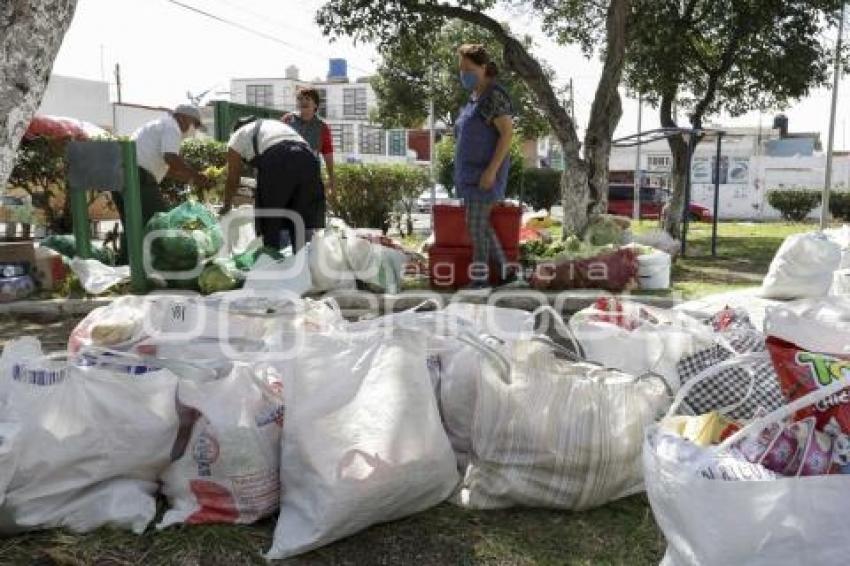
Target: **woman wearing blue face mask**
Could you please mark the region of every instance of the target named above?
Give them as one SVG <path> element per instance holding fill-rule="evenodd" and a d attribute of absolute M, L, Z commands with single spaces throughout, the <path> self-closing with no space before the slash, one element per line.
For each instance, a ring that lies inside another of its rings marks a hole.
<path fill-rule="evenodd" d="M 470 100 L 461 111 L 455 126 L 456 147 L 454 180 L 459 196 L 465 200 L 467 225 L 473 246 L 472 288 L 483 288 L 487 286 L 487 274 L 490 257 L 494 258 L 500 269 L 499 281 L 504 282 L 514 277 L 507 272 L 508 262 L 490 221 L 493 204 L 504 198 L 510 164 L 509 154 L 513 132 L 513 106 L 507 93 L 495 80 L 499 71 L 482 45 L 463 45 L 458 50 L 461 83 L 471 94 Z"/>

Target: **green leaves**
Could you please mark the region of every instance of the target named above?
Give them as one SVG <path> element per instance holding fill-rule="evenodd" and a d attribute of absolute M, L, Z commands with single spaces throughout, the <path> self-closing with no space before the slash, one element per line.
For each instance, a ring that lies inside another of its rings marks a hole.
<path fill-rule="evenodd" d="M 452 126 L 462 106 L 468 101 L 469 93 L 463 89 L 459 81 L 457 48 L 464 43 L 479 43 L 484 45 L 500 69 L 499 82 L 509 93 L 517 111 L 517 128 L 528 137 L 537 137 L 548 131 L 548 124 L 545 116 L 525 83 L 507 70 L 502 58 L 503 47 L 490 32 L 480 27 L 459 21 L 450 21 L 431 32 L 419 35 L 403 34 L 379 46 L 382 62 L 372 83 L 378 97 L 378 112 L 375 118 L 386 127 L 416 128 L 427 120 L 429 99 L 433 93 L 436 118 Z M 531 46 L 531 38 L 525 38 L 525 44 Z M 554 74 L 547 69 L 549 76 Z"/>
<path fill-rule="evenodd" d="M 335 190 L 328 195 L 328 208 L 337 216 L 353 227 L 370 228 L 380 228 L 385 234 L 390 225 L 393 213 L 406 201 L 414 201 L 429 185 L 429 177 L 424 169 L 406 165 L 348 164 L 337 164 L 335 170 Z"/>

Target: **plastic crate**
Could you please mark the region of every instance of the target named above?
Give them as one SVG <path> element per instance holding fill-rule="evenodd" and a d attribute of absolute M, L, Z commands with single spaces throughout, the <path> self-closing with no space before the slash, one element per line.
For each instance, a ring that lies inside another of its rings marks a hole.
<path fill-rule="evenodd" d="M 439 289 L 454 289 L 468 285 L 471 281 L 469 270 L 472 260 L 472 248 L 467 246 L 432 246 L 429 251 L 429 276 L 432 287 Z M 509 262 L 517 262 L 519 257 L 519 248 L 505 248 L 505 253 Z M 497 265 L 491 264 L 489 276 L 490 284 L 496 284 L 499 279 L 499 271 Z"/>
<path fill-rule="evenodd" d="M 461 205 L 454 205 L 438 204 L 433 207 L 435 240 L 435 246 L 452 247 L 467 247 L 471 246 L 465 218 L 465 207 Z M 513 249 L 519 246 L 519 235 L 522 219 L 522 209 L 517 206 L 498 204 L 493 207 L 491 218 L 495 231 L 504 249 Z"/>

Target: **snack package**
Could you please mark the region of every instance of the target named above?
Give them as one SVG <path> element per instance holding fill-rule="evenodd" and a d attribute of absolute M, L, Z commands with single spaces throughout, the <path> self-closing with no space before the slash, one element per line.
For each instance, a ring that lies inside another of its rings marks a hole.
<path fill-rule="evenodd" d="M 698 445 L 704 447 L 720 443 L 741 428 L 737 424 L 716 412 L 711 412 L 698 416 L 676 416 L 665 419 L 661 424 L 662 430 L 675 434 Z"/>
<path fill-rule="evenodd" d="M 838 379 L 850 377 L 850 359 L 837 356 L 806 351 L 794 344 L 771 336 L 767 341 L 767 346 L 777 373 L 781 390 L 787 401 L 791 402 L 822 387 L 826 387 Z M 850 434 L 850 388 L 846 388 L 816 404 L 798 411 L 795 416 L 795 420 L 801 420 L 811 416 L 815 417 L 817 429 L 823 431 L 833 418 L 839 430 L 834 430 L 834 434 Z"/>

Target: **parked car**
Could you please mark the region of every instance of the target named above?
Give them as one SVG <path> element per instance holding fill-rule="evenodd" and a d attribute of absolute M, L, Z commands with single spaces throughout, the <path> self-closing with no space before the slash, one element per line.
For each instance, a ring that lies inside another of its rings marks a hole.
<path fill-rule="evenodd" d="M 426 214 L 431 212 L 431 208 L 433 204 L 447 204 L 452 202 L 453 200 L 444 186 L 437 184 L 435 194 L 436 200 L 432 203 L 432 193 L 430 189 L 423 192 L 417 199 L 415 206 L 416 212 Z"/>
<path fill-rule="evenodd" d="M 669 191 L 656 187 L 641 187 L 640 192 L 640 216 L 644 219 L 659 219 L 663 209 L 670 197 Z M 609 186 L 608 213 L 632 218 L 634 203 L 634 185 L 622 184 L 611 184 Z M 689 207 L 689 219 L 693 221 L 712 221 L 712 215 L 708 208 L 692 202 Z"/>

